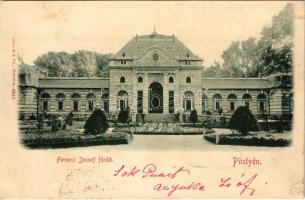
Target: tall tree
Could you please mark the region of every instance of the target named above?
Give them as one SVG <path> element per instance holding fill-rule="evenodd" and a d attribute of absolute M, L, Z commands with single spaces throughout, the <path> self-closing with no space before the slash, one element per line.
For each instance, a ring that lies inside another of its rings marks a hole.
<path fill-rule="evenodd" d="M 294 14 L 293 4 L 288 3 L 282 11 L 277 15 L 272 18 L 271 26 L 267 26 L 262 29 L 261 37 L 258 41 L 254 38 L 250 38 L 244 41 L 235 41 L 222 53 L 223 63 L 221 67 L 213 65 L 210 69 L 206 69 L 207 74 L 213 77 L 219 76 L 220 73 L 224 77 L 249 77 L 268 76 L 275 73 L 288 73 L 292 71 L 293 61 L 293 53 L 294 20 L 293 22 Z"/>
<path fill-rule="evenodd" d="M 47 71 L 48 75 L 52 77 L 65 76 L 73 76 L 76 74 L 81 77 L 94 77 L 92 76 L 109 77 L 108 69 L 108 65 L 109 59 L 112 54 L 105 54 L 105 55 L 89 51 L 81 50 L 71 54 L 64 52 L 49 52 L 40 56 L 35 59 L 34 64 L 36 66 Z"/>
<path fill-rule="evenodd" d="M 112 54 L 104 54 L 106 55 L 96 53 L 96 65 L 97 65 L 95 73 L 98 77 L 109 77 L 109 70 L 108 66 L 109 64 L 109 60 L 112 56 Z"/>
<path fill-rule="evenodd" d="M 67 76 L 69 71 L 68 69 L 71 64 L 70 61 L 70 56 L 68 53 L 62 52 L 49 52 L 46 54 L 44 54 L 36 58 L 33 64 L 47 71 L 48 75 L 49 76 L 54 77 L 61 76 L 59 75 Z"/>
<path fill-rule="evenodd" d="M 287 73 L 292 71 L 293 61 L 293 53 L 294 21 L 294 9 L 292 4 L 288 3 L 282 11 L 278 15 L 273 17 L 272 21 L 272 25 L 269 27 L 264 27 L 261 34 L 262 36 L 259 46 L 260 46 L 261 58 L 260 56 L 262 62 L 264 75 L 268 75 L 274 73 L 280 72 L 281 73 Z"/>

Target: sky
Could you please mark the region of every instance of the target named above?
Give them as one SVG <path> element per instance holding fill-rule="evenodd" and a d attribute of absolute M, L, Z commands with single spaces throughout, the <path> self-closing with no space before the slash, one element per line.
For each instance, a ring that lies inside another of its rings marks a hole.
<path fill-rule="evenodd" d="M 74 2 L 3 2 L 0 8 L 4 11 L 0 17 L 0 21 L 8 34 L 16 39 L 16 50 L 23 58 L 26 63 L 32 64 L 36 57 L 49 51 L 63 51 L 71 53 L 80 50 L 87 50 L 102 53 L 117 53 L 134 35 L 152 34 L 155 25 L 157 33 L 168 35 L 174 35 L 181 41 L 195 54 L 204 59 L 204 66 L 208 66 L 217 61 L 221 61 L 221 53 L 234 41 L 245 40 L 251 37 L 259 38 L 262 28 L 271 24 L 272 16 L 276 15 L 283 9 L 287 2 L 281 1 L 257 2 L 259 1 L 243 2 L 224 1 L 218 2 L 197 1 L 183 2 L 138 2 L 117 2 L 95 2 L 78 1 Z"/>

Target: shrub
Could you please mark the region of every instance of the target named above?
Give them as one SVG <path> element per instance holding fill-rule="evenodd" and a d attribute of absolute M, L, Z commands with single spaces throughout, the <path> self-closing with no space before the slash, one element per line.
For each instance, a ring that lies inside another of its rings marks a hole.
<path fill-rule="evenodd" d="M 193 123 L 197 123 L 198 119 L 197 112 L 196 110 L 192 110 L 190 114 L 190 121 Z"/>
<path fill-rule="evenodd" d="M 245 135 L 250 131 L 258 131 L 258 126 L 257 121 L 254 117 L 250 110 L 246 107 L 244 106 L 240 106 L 242 107 L 238 107 L 231 117 L 229 124 L 229 128 L 237 130 L 243 134 L 244 135 Z"/>
<path fill-rule="evenodd" d="M 33 113 L 29 116 L 29 120 L 36 120 L 36 118 Z"/>
<path fill-rule="evenodd" d="M 118 117 L 118 122 L 120 123 L 124 123 L 128 122 L 129 118 L 129 111 L 127 110 L 120 110 Z"/>
<path fill-rule="evenodd" d="M 93 112 L 90 116 L 86 122 L 84 126 L 85 132 L 86 133 L 97 134 L 106 132 L 106 131 L 108 128 L 109 127 L 106 116 L 105 115 L 102 111 L 103 110 L 98 109 L 94 111 Z"/>
<path fill-rule="evenodd" d="M 178 112 L 176 113 L 175 114 L 175 118 L 178 123 L 179 121 L 180 113 Z"/>
<path fill-rule="evenodd" d="M 25 120 L 25 115 L 23 114 L 19 114 L 19 120 Z"/>

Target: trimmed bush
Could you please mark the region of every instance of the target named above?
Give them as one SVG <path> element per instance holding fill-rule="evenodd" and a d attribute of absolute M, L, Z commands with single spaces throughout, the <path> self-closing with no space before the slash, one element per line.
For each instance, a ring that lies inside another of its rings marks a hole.
<path fill-rule="evenodd" d="M 248 108 L 244 106 L 239 106 L 233 114 L 230 120 L 229 124 L 229 128 L 232 129 L 237 130 L 244 135 L 245 135 L 250 131 L 258 131 L 258 126 L 257 121 L 251 112 Z"/>
<path fill-rule="evenodd" d="M 85 132 L 86 133 L 97 134 L 106 132 L 106 131 L 108 128 L 109 127 L 106 116 L 105 115 L 102 110 L 98 109 L 94 111 L 93 112 L 86 122 L 84 126 Z"/>
<path fill-rule="evenodd" d="M 190 114 L 190 121 L 193 123 L 197 123 L 198 119 L 197 111 L 196 110 L 192 110 Z"/>
<path fill-rule="evenodd" d="M 118 122 L 120 123 L 124 123 L 128 122 L 129 118 L 129 111 L 127 110 L 120 110 L 118 117 Z"/>

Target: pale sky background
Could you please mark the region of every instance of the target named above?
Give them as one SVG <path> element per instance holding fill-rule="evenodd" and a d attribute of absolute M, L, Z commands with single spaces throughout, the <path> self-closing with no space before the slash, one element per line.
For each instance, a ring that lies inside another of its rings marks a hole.
<path fill-rule="evenodd" d="M 263 27 L 271 24 L 271 18 L 283 9 L 287 2 L 259 2 L 255 1 L 249 2 L 200 2 L 196 1 L 186 2 L 74 2 L 61 2 L 2 2 L 2 10 L 7 10 L 4 17 L 0 14 L 1 21 L 7 29 L 7 33 L 16 38 L 16 47 L 17 51 L 27 63 L 31 64 L 37 56 L 50 51 L 63 51 L 71 53 L 81 49 L 103 53 L 117 53 L 134 35 L 151 34 L 155 25 L 158 33 L 169 35 L 173 34 L 197 55 L 204 59 L 204 66 L 208 66 L 216 60 L 221 61 L 221 53 L 234 41 L 247 39 L 252 36 L 258 38 Z"/>

